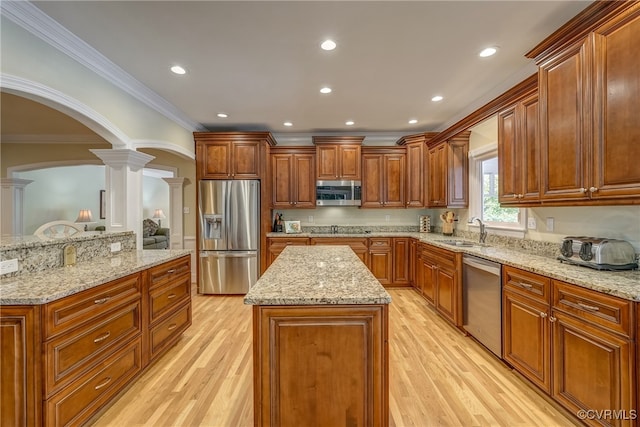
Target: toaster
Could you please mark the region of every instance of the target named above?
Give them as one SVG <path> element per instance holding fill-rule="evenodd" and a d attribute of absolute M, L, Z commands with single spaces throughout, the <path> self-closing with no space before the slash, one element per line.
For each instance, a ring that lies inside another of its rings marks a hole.
<path fill-rule="evenodd" d="M 628 242 L 623 240 L 604 238 L 599 238 L 580 236 L 568 236 L 563 239 L 562 245 L 560 251 L 562 255 L 557 258 L 561 261 L 573 264 L 585 266 L 601 270 L 629 270 L 638 268 L 638 264 L 635 251 L 632 245 Z"/>

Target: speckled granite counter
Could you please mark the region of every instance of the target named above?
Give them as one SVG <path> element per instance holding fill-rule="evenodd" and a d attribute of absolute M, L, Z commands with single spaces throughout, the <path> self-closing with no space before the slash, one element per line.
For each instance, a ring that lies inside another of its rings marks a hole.
<path fill-rule="evenodd" d="M 38 305 L 53 301 L 151 267 L 182 256 L 190 254 L 191 250 L 145 250 L 125 252 L 111 257 L 98 257 L 88 261 L 79 263 L 72 267 L 62 267 L 34 273 L 0 279 L 0 305 Z"/>
<path fill-rule="evenodd" d="M 452 237 L 434 233 L 402 232 L 373 232 L 369 233 L 328 234 L 320 233 L 303 233 L 297 234 L 269 233 L 268 237 L 333 237 L 337 238 L 362 237 L 411 237 L 423 242 L 451 251 L 467 253 L 525 270 L 601 292 L 640 302 L 640 271 L 600 271 L 583 267 L 564 264 L 557 260 L 554 256 L 540 255 L 530 251 L 491 244 L 483 246 L 463 247 L 449 245 L 442 242 L 444 240 L 462 240 L 458 237 Z"/>
<path fill-rule="evenodd" d="M 368 269 L 348 246 L 288 246 L 278 257 L 251 289 L 244 299 L 245 304 L 256 305 L 333 305 L 364 304 L 390 304 L 391 297 Z"/>

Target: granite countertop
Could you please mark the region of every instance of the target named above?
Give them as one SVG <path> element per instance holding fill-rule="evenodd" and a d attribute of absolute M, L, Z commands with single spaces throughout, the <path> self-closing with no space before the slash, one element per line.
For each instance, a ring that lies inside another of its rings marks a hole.
<path fill-rule="evenodd" d="M 117 236 L 121 236 L 134 235 L 133 231 L 110 232 L 102 231 L 86 231 L 62 238 L 56 238 L 32 235 L 14 236 L 3 236 L 0 240 L 0 250 L 5 251 L 13 249 L 21 249 L 68 243 L 92 240 L 99 238 L 107 238 Z"/>
<path fill-rule="evenodd" d="M 390 296 L 365 265 L 348 246 L 338 245 L 334 246 L 287 246 L 252 288 L 244 299 L 245 304 L 256 305 L 335 305 L 364 304 L 388 304 L 392 301 Z"/>
<path fill-rule="evenodd" d="M 436 233 L 402 232 L 373 232 L 369 233 L 345 233 L 341 234 L 319 233 L 301 233 L 297 234 L 269 233 L 267 237 L 332 237 L 336 238 L 355 237 L 411 237 L 428 244 L 455 252 L 462 252 L 549 277 L 555 279 L 626 299 L 640 302 L 640 270 L 624 271 L 601 271 L 579 266 L 570 265 L 559 261 L 554 257 L 539 255 L 529 251 L 496 245 L 454 246 L 441 242 L 445 240 L 464 240 L 458 237 L 446 236 Z"/>
<path fill-rule="evenodd" d="M 109 257 L 98 257 L 86 262 L 81 262 L 71 267 L 62 267 L 35 273 L 0 279 L 0 305 L 41 305 L 111 281 L 149 268 L 191 253 L 191 250 L 141 250 L 125 252 Z"/>

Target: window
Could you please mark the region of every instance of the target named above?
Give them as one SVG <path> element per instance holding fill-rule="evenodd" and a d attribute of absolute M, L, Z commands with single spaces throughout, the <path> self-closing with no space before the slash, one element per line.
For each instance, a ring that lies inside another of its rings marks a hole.
<path fill-rule="evenodd" d="M 489 228 L 524 231 L 526 210 L 518 208 L 501 208 L 498 200 L 499 184 L 499 173 L 496 143 L 473 151 L 470 155 L 470 201 L 469 218 L 474 217 L 480 218 Z"/>

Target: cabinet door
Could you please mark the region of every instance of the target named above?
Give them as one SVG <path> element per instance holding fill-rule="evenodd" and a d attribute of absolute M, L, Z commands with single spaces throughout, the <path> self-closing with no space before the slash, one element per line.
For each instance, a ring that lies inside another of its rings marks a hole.
<path fill-rule="evenodd" d="M 394 285 L 408 285 L 411 281 L 410 276 L 410 259 L 411 259 L 409 238 L 394 238 L 392 243 L 393 247 L 393 276 L 392 281 Z"/>
<path fill-rule="evenodd" d="M 383 207 L 405 207 L 405 184 L 406 180 L 405 175 L 406 173 L 405 168 L 406 156 L 403 152 L 396 154 L 384 154 L 384 178 L 382 190 L 383 192 Z"/>
<path fill-rule="evenodd" d="M 429 207 L 446 206 L 447 201 L 446 194 L 446 144 L 441 144 L 428 150 L 428 173 L 427 202 Z"/>
<path fill-rule="evenodd" d="M 370 238 L 369 261 L 369 268 L 375 277 L 379 280 L 381 284 L 386 285 L 391 284 L 393 279 L 392 277 L 393 261 L 392 255 L 391 239 L 387 238 L 378 239 Z"/>
<path fill-rule="evenodd" d="M 432 304 L 435 304 L 436 293 L 437 273 L 437 266 L 435 262 L 427 257 L 422 256 L 421 260 L 422 276 L 422 294 L 425 299 Z"/>
<path fill-rule="evenodd" d="M 635 374 L 634 357 L 632 342 L 617 335 L 593 326 L 566 314 L 553 310 L 552 315 L 556 320 L 553 324 L 552 334 L 553 346 L 553 398 L 574 414 L 580 410 L 613 411 L 625 410 L 628 415 L 635 406 L 635 385 L 633 379 Z M 598 420 L 585 420 L 590 425 L 615 425 L 630 426 L 635 424 L 634 420 L 611 417 Z"/>
<path fill-rule="evenodd" d="M 315 169 L 315 155 L 311 154 L 295 154 L 293 158 L 294 165 L 293 169 L 295 178 L 293 183 L 294 193 L 294 207 L 299 208 L 316 208 L 316 202 Z"/>
<path fill-rule="evenodd" d="M 637 162 L 640 157 L 640 126 L 638 122 L 638 113 L 640 105 L 640 61 L 637 52 L 640 41 L 640 8 L 636 8 L 634 12 L 622 22 L 612 22 L 604 28 L 597 30 L 589 41 L 595 54 L 595 73 L 593 123 L 594 144 L 593 149 L 593 179 L 590 187 L 590 194 L 593 199 L 631 197 L 636 198 L 640 196 L 640 169 Z"/>
<path fill-rule="evenodd" d="M 227 179 L 231 177 L 232 171 L 232 166 L 231 162 L 232 154 L 231 142 L 227 141 L 221 142 L 207 142 L 202 145 L 203 155 L 201 165 L 202 169 L 201 173 L 203 178 L 208 179 Z"/>
<path fill-rule="evenodd" d="M 437 311 L 456 326 L 461 326 L 459 311 L 461 304 L 460 297 L 455 270 L 450 269 L 440 266 L 435 270 L 436 278 L 436 292 L 435 303 Z"/>
<path fill-rule="evenodd" d="M 334 145 L 322 145 L 317 147 L 317 180 L 335 180 L 339 178 L 338 159 L 338 146 Z"/>
<path fill-rule="evenodd" d="M 459 141 L 455 140 L 449 141 L 446 145 L 447 149 L 446 162 L 445 160 L 447 178 L 445 187 L 446 201 L 448 207 L 468 207 L 468 177 L 469 173 L 468 162 L 468 139 L 465 141 Z"/>
<path fill-rule="evenodd" d="M 422 142 L 417 143 L 407 144 L 407 162 L 406 183 L 407 187 L 405 193 L 405 203 L 407 207 L 423 207 L 424 205 L 425 194 L 424 177 L 424 165 L 425 161 L 424 156 L 424 143 Z"/>
<path fill-rule="evenodd" d="M 498 148 L 499 174 L 499 200 L 501 204 L 507 204 L 517 202 L 520 191 L 519 178 L 520 175 L 519 152 L 517 144 L 517 133 L 516 114 L 517 106 L 513 105 L 499 113 L 497 117 L 498 123 Z"/>
<path fill-rule="evenodd" d="M 362 192 L 362 202 L 361 207 L 366 208 L 378 208 L 383 207 L 383 178 L 384 168 L 383 155 L 379 154 L 362 154 L 362 160 L 363 176 L 364 176 Z"/>
<path fill-rule="evenodd" d="M 502 300 L 503 350 L 503 359 L 509 363 L 519 372 L 546 392 L 550 393 L 551 380 L 550 337 L 550 331 L 548 317 L 550 305 L 530 299 L 517 293 L 504 289 Z"/>
<path fill-rule="evenodd" d="M 523 196 L 518 199 L 528 202 L 540 200 L 540 148 L 539 125 L 539 108 L 538 95 L 537 93 L 522 101 L 521 108 L 522 114 L 519 123 L 520 132 L 521 139 L 518 145 L 520 154 L 518 156 L 522 165 L 519 168 L 520 194 Z"/>
<path fill-rule="evenodd" d="M 408 272 L 408 276 L 409 284 L 414 287 L 416 286 L 416 280 L 417 248 L 418 245 L 415 239 L 411 238 L 409 241 Z"/>
<path fill-rule="evenodd" d="M 2 356 L 0 363 L 0 379 L 2 392 L 0 398 L 2 413 L 1 425 L 9 426 L 41 426 L 41 416 L 42 400 L 40 365 L 41 367 L 41 355 L 40 306 L 2 306 L 0 321 L 0 345 Z"/>
<path fill-rule="evenodd" d="M 541 177 L 541 200 L 558 200 L 587 199 L 584 178 L 586 174 L 584 168 L 588 153 L 584 135 L 583 87 L 586 83 L 584 78 L 585 58 L 584 47 L 577 47 L 541 65 L 539 71 L 540 111 Z"/>
<path fill-rule="evenodd" d="M 339 167 L 340 165 L 339 174 L 341 179 L 354 180 L 361 180 L 361 146 L 344 145 L 339 147 Z"/>
<path fill-rule="evenodd" d="M 294 183 L 294 159 L 292 154 L 271 154 L 271 173 L 272 203 L 272 207 L 277 208 L 291 208 L 293 202 L 292 195 Z"/>
<path fill-rule="evenodd" d="M 231 177 L 234 179 L 260 179 L 260 144 L 256 141 L 243 142 L 239 141 L 234 141 L 232 144 L 232 166 Z"/>

